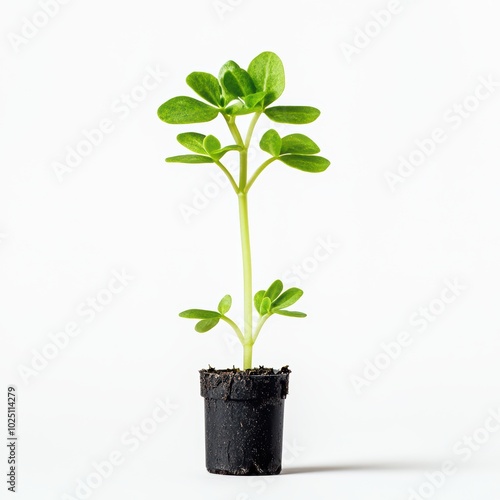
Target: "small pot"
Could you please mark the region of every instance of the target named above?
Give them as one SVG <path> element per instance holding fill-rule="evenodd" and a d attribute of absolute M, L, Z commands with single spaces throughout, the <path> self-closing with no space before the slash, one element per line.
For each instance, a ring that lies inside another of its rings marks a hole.
<path fill-rule="evenodd" d="M 205 399 L 205 425 L 206 467 L 210 473 L 234 475 L 275 475 L 281 473 L 283 432 L 284 401 L 288 392 L 289 373 L 288 366 L 278 370 L 262 368 L 242 371 L 236 369 L 222 370 L 200 370 L 201 394 Z"/>

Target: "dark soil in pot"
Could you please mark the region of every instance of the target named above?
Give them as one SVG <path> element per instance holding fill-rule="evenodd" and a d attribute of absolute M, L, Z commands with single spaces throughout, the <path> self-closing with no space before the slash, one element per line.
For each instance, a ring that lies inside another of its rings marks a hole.
<path fill-rule="evenodd" d="M 211 368 L 207 370 L 200 370 L 201 394 L 205 399 L 205 418 L 206 464 L 207 470 L 212 473 L 236 475 L 272 475 L 281 473 L 283 430 L 284 401 L 288 393 L 289 371 L 287 366 L 278 370 L 261 367 L 257 369 L 245 370 L 232 369 L 218 370 Z"/>

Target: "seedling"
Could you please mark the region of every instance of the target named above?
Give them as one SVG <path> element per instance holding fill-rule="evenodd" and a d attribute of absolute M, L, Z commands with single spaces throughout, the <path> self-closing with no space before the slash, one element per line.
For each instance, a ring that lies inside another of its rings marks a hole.
<path fill-rule="evenodd" d="M 166 158 L 168 163 L 213 164 L 222 170 L 238 198 L 243 270 L 244 323 L 242 329 L 228 316 L 232 303 L 231 295 L 226 295 L 221 299 L 216 310 L 189 309 L 180 313 L 181 317 L 199 320 L 194 327 L 197 332 L 206 333 L 222 321 L 231 326 L 243 347 L 243 369 L 252 369 L 252 350 L 264 324 L 273 315 L 303 318 L 307 314 L 287 309 L 303 296 L 303 291 L 295 287 L 285 290 L 281 280 L 274 281 L 266 290 L 260 290 L 253 296 L 251 253 L 248 208 L 248 193 L 263 171 L 277 160 L 290 167 L 306 172 L 316 173 L 325 171 L 330 164 L 329 160 L 318 155 L 320 149 L 315 142 L 303 134 L 295 133 L 281 137 L 276 130 L 270 129 L 260 138 L 260 148 L 270 156 L 251 173 L 248 164 L 248 152 L 257 122 L 262 115 L 275 122 L 290 124 L 308 124 L 317 119 L 321 112 L 317 108 L 306 106 L 271 106 L 283 93 L 285 86 L 285 75 L 282 60 L 273 52 L 265 52 L 255 57 L 246 71 L 232 60 L 222 66 L 218 78 L 206 72 L 192 72 L 185 81 L 205 102 L 186 96 L 174 97 L 159 107 L 158 115 L 161 120 L 170 124 L 192 124 L 212 121 L 220 115 L 225 121 L 235 143 L 223 146 L 215 136 L 192 132 L 181 133 L 177 137 L 178 142 L 192 153 Z M 239 175 L 234 177 L 222 161 L 225 155 L 231 152 L 239 154 Z M 240 132 L 236 122 L 238 117 L 243 115 L 253 115 L 245 135 Z M 253 306 L 257 310 L 258 318 L 254 327 Z"/>

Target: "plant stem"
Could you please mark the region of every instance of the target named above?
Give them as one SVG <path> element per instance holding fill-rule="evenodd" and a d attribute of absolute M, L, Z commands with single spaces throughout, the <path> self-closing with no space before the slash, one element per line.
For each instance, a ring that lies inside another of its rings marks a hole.
<path fill-rule="evenodd" d="M 245 141 L 245 148 L 248 149 L 250 145 L 253 133 L 256 125 L 262 113 L 263 112 L 257 112 L 252 119 L 252 120 L 249 126 Z"/>
<path fill-rule="evenodd" d="M 232 327 L 236 334 L 242 345 L 244 345 L 244 339 L 243 334 L 237 324 L 225 315 L 221 315 L 221 319 L 227 323 Z"/>
<path fill-rule="evenodd" d="M 246 194 L 245 190 L 247 182 L 248 175 L 247 170 L 247 165 L 248 151 L 250 146 L 253 133 L 258 120 L 262 112 L 257 112 L 253 117 L 250 123 L 245 140 L 244 147 L 243 151 L 240 154 L 240 188 L 241 192 Z"/>
<path fill-rule="evenodd" d="M 226 176 L 228 179 L 232 187 L 236 194 L 239 192 L 238 187 L 233 177 L 227 168 L 218 160 L 214 160 L 216 165 L 219 166 L 219 167 Z"/>
<path fill-rule="evenodd" d="M 245 193 L 248 193 L 249 190 L 255 181 L 265 168 L 273 162 L 279 158 L 275 157 L 272 157 L 265 161 L 254 173 L 250 179 L 247 183 L 245 187 Z"/>
<path fill-rule="evenodd" d="M 242 138 L 240 133 L 236 125 L 234 117 L 229 117 L 225 115 L 224 116 L 224 117 L 228 125 L 230 131 L 237 145 L 244 147 L 245 145 Z"/>
<path fill-rule="evenodd" d="M 252 350 L 253 346 L 252 329 L 252 309 L 253 305 L 252 296 L 252 275 L 251 254 L 249 228 L 248 209 L 247 194 L 240 192 L 238 196 L 239 203 L 240 228 L 243 265 L 244 293 L 244 352 L 243 369 L 248 369 L 252 368 Z"/>
<path fill-rule="evenodd" d="M 256 326 L 254 335 L 253 336 L 253 342 L 254 344 L 257 339 L 259 334 L 264 324 L 271 315 L 272 314 L 266 314 L 268 315 L 261 316 Z"/>
<path fill-rule="evenodd" d="M 252 369 L 253 333 L 252 317 L 253 311 L 252 278 L 251 252 L 248 209 L 248 202 L 246 189 L 248 177 L 248 152 L 255 127 L 261 113 L 256 113 L 252 119 L 247 132 L 244 142 L 233 117 L 224 116 L 236 144 L 243 148 L 240 152 L 240 169 L 238 190 L 239 214 L 243 269 L 244 308 L 243 348 L 244 352 L 243 359 L 243 369 Z"/>

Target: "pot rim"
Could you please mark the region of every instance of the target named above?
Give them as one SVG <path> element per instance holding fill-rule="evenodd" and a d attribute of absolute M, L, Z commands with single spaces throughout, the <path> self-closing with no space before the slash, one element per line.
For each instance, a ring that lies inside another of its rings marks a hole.
<path fill-rule="evenodd" d="M 286 366 L 280 370 L 276 370 L 275 373 L 263 374 L 254 374 L 243 371 L 233 370 L 200 370 L 200 388 L 201 396 L 207 399 L 240 400 L 251 400 L 255 399 L 264 400 L 280 400 L 285 399 L 288 393 L 289 377 L 290 370 Z"/>

